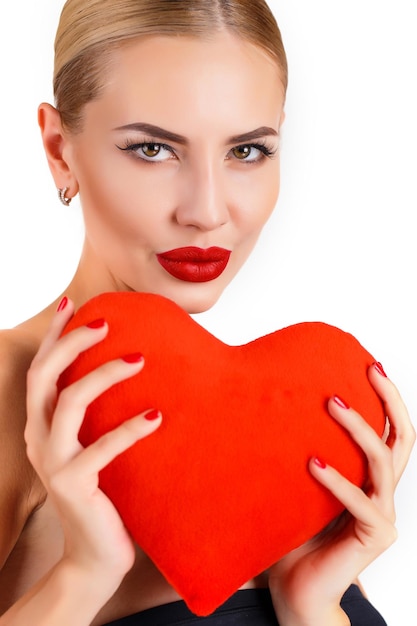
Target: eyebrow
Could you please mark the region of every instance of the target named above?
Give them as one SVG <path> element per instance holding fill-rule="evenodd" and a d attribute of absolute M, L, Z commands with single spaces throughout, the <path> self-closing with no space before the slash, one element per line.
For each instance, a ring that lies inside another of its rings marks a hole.
<path fill-rule="evenodd" d="M 137 122 L 118 127 L 113 130 L 118 131 L 133 131 L 145 133 L 153 137 L 182 145 L 188 145 L 189 141 L 186 137 L 154 125 L 146 123 Z M 267 136 L 278 136 L 279 133 L 274 129 L 270 127 L 263 126 L 254 130 L 241 134 L 229 137 L 226 143 L 229 144 L 241 144 L 248 142 Z"/>

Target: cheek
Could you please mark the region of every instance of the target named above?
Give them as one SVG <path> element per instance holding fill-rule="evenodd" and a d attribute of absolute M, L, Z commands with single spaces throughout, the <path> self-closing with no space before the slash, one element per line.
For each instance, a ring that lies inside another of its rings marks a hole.
<path fill-rule="evenodd" d="M 170 182 L 168 173 L 164 174 L 158 166 L 150 167 L 144 167 L 132 162 L 122 163 L 117 159 L 109 159 L 93 166 L 88 162 L 82 163 L 79 169 L 80 173 L 79 178 L 80 192 L 87 228 L 90 224 L 92 229 L 108 230 L 132 239 L 142 232 L 146 237 L 159 227 L 172 209 L 174 200 L 173 193 L 173 186 Z"/>
<path fill-rule="evenodd" d="M 231 204 L 231 210 L 233 211 L 235 220 L 242 229 L 246 230 L 248 236 L 252 235 L 257 236 L 269 218 L 274 209 L 278 199 L 280 184 L 280 175 L 279 160 L 273 160 L 264 167 L 260 167 L 257 171 L 253 171 L 248 174 L 242 173 L 235 177 L 233 182 L 234 190 L 233 194 L 234 198 Z"/>

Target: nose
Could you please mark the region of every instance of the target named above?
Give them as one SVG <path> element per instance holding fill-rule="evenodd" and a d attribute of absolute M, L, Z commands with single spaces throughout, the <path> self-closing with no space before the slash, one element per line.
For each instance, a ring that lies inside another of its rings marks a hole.
<path fill-rule="evenodd" d="M 175 219 L 180 226 L 193 227 L 202 231 L 212 231 L 226 224 L 229 219 L 229 214 L 226 197 L 224 173 L 221 167 L 207 160 L 206 162 L 200 161 L 191 165 L 188 169 L 187 176 L 184 177 L 184 187 L 181 199 L 176 209 Z"/>

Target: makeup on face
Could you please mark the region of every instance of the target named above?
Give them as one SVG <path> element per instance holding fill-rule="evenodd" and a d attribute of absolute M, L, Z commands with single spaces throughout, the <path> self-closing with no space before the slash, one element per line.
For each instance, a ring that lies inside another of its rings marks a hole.
<path fill-rule="evenodd" d="M 231 251 L 218 247 L 212 247 L 205 249 L 194 247 L 184 247 L 157 254 L 157 258 L 162 267 L 173 277 L 183 281 L 199 283 L 214 280 L 220 276 L 226 268 L 230 258 Z"/>
<path fill-rule="evenodd" d="M 227 34 L 220 35 L 209 41 L 191 38 L 151 37 L 118 52 L 117 72 L 110 73 L 108 83 L 100 98 L 85 105 L 83 132 L 71 138 L 75 173 L 79 184 L 87 236 L 84 249 L 83 264 L 91 275 L 100 275 L 105 288 L 158 293 L 173 300 L 189 312 L 197 313 L 211 307 L 247 259 L 275 205 L 279 189 L 279 133 L 283 104 L 283 95 L 275 65 L 256 49 Z"/>
<path fill-rule="evenodd" d="M 124 132 L 128 134 L 137 133 L 143 133 L 143 138 L 138 140 L 126 139 L 123 145 L 116 144 L 116 148 L 150 164 L 155 164 L 178 159 L 174 145 L 188 147 L 190 143 L 186 137 L 154 125 L 142 122 L 137 122 L 113 129 L 116 133 Z M 280 134 L 274 129 L 265 126 L 228 138 L 225 143 L 225 153 L 228 160 L 234 159 L 238 163 L 250 165 L 261 162 L 265 157 L 272 158 L 276 156 L 278 148 L 276 144 L 272 142 L 270 138 L 276 138 Z M 170 145 L 162 142 L 170 142 Z"/>

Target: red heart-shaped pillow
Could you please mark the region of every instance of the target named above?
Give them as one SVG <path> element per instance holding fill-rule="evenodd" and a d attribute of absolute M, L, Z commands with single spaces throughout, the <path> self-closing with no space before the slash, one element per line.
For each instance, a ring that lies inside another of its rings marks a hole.
<path fill-rule="evenodd" d="M 360 412 L 381 436 L 386 422 L 381 402 L 367 380 L 367 369 L 375 359 L 350 335 L 325 323 L 303 323 L 285 328 L 242 346 L 227 346 L 210 334 L 170 300 L 151 294 L 117 293 L 98 296 L 81 307 L 64 332 L 103 316 L 110 326 L 107 339 L 80 355 L 58 381 L 61 389 L 105 361 L 138 351 L 145 355 L 145 367 L 138 375 L 111 388 L 89 406 L 80 434 L 82 445 L 87 445 L 124 420 L 152 407 L 162 410 L 163 422 L 157 431 L 118 457 L 100 473 L 100 485 L 116 506 L 133 537 L 197 615 L 208 615 L 246 582 L 321 530 L 342 511 L 341 504 L 311 477 L 306 464 L 315 455 L 329 463 L 360 487 L 366 479 L 366 460 L 356 444 L 327 413 L 327 399 L 337 393 Z"/>

